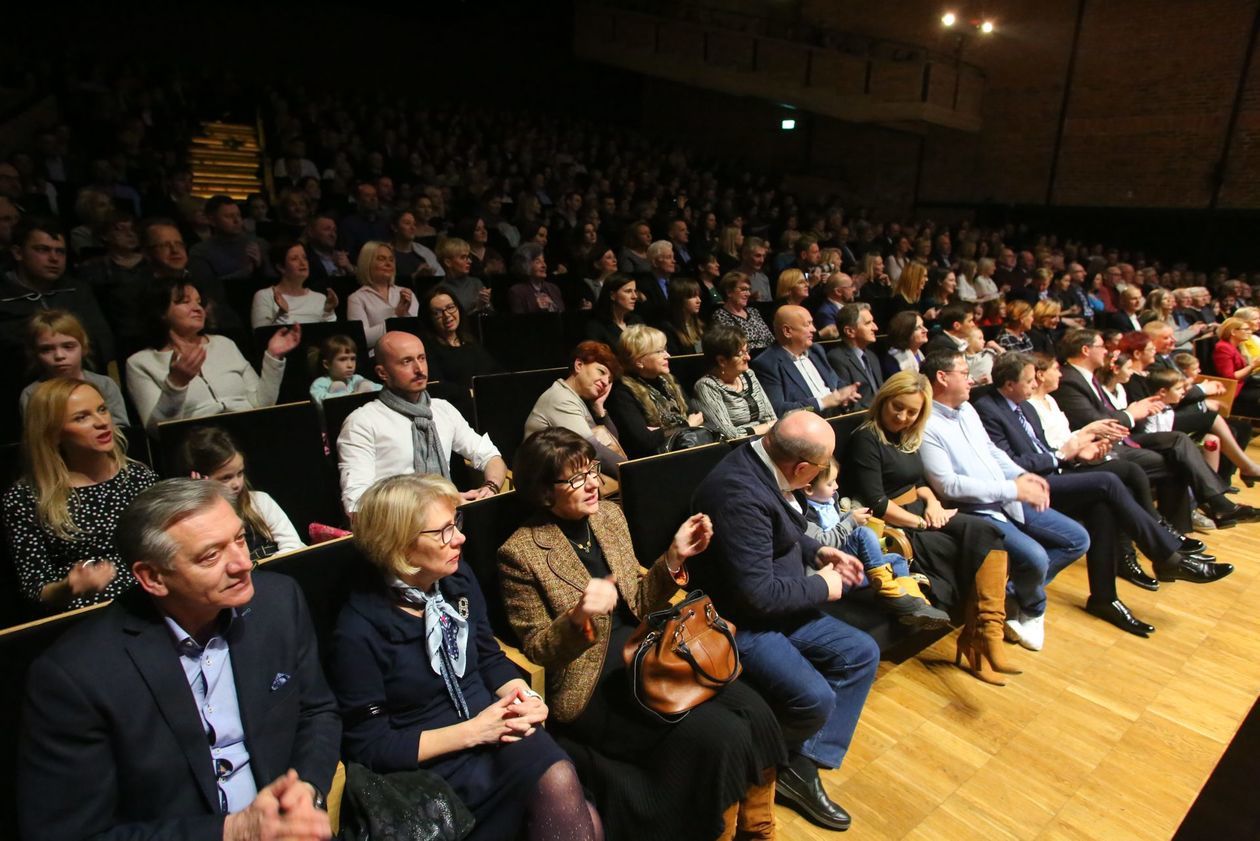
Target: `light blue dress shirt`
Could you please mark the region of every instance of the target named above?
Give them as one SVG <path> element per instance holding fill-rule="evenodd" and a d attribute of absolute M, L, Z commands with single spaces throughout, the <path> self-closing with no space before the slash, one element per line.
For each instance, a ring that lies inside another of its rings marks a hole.
<path fill-rule="evenodd" d="M 1014 479 L 1026 472 L 1016 464 L 989 438 L 977 413 L 970 403 L 963 403 L 957 410 L 934 401 L 931 414 L 925 427 L 920 453 L 928 483 L 941 500 L 957 504 L 964 510 L 1000 518 L 1004 513 L 1017 523 L 1024 522 L 1022 506 L 1017 500 L 1017 491 Z"/>

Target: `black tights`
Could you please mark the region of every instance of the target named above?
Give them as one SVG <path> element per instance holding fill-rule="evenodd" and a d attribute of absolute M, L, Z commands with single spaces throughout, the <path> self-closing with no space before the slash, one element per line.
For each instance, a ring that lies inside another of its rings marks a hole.
<path fill-rule="evenodd" d="M 526 809 L 526 838 L 530 841 L 603 841 L 604 837 L 601 821 L 593 805 L 586 801 L 575 767 L 569 761 L 560 761 L 552 765 L 539 780 Z"/>

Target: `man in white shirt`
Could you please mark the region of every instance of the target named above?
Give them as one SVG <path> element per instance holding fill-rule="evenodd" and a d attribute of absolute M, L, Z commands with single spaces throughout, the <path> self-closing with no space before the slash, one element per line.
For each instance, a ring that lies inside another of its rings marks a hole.
<path fill-rule="evenodd" d="M 423 342 L 409 333 L 387 331 L 375 345 L 376 372 L 385 385 L 381 398 L 356 410 L 347 418 L 337 439 L 343 507 L 353 517 L 359 497 L 377 480 L 406 473 L 421 472 L 448 474 L 452 451 L 470 460 L 486 479 L 481 487 L 461 493 L 466 502 L 496 494 L 506 478 L 506 464 L 487 435 L 478 435 L 450 403 L 427 395 L 428 369 Z"/>
<path fill-rule="evenodd" d="M 1091 544 L 1088 532 L 1078 523 L 1050 508 L 1050 489 L 1045 478 L 1024 470 L 991 440 L 977 412 L 968 401 L 972 384 L 965 358 L 958 352 L 940 351 L 927 356 L 919 370 L 933 385 L 933 409 L 925 428 L 920 452 L 927 481 L 945 505 L 990 518 L 1003 533 L 1009 560 L 1009 577 L 1019 612 L 1008 612 L 1007 635 L 1029 650 L 1041 650 L 1044 640 L 1045 586 L 1057 573 L 1085 554 Z"/>

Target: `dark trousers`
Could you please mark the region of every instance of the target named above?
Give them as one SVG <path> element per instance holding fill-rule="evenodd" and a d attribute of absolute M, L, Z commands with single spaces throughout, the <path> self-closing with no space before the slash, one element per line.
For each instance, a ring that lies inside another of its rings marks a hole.
<path fill-rule="evenodd" d="M 1135 465 L 1145 474 L 1158 500 L 1160 513 L 1181 532 L 1188 532 L 1192 529 L 1189 486 L 1171 468 L 1168 462 L 1160 452 L 1150 449 L 1119 446 L 1112 451 L 1117 458 L 1105 463 L 1117 461 Z"/>
<path fill-rule="evenodd" d="M 1160 454 L 1173 472 L 1190 486 L 1199 505 L 1215 511 L 1229 508 L 1222 498 L 1226 488 L 1220 478 L 1207 464 L 1197 446 L 1184 432 L 1170 432 L 1144 433 L 1132 436 L 1134 440 L 1144 448 L 1152 450 Z"/>

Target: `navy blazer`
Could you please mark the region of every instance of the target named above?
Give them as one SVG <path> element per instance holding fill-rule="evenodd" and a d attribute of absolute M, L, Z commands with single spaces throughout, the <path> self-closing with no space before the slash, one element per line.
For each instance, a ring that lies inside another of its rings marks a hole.
<path fill-rule="evenodd" d="M 18 803 L 22 837 L 50 841 L 90 838 L 129 839 L 173 838 L 221 841 L 224 825 L 207 737 L 171 633 L 149 596 L 137 588 L 67 632 L 33 664 L 28 675 L 20 751 Z M 324 678 L 306 604 L 296 583 L 284 575 L 262 572 L 254 575 L 255 598 L 239 610 L 227 636 L 252 773 L 259 790 L 290 769 L 327 793 L 339 756 L 341 727 L 335 703 Z"/>
<path fill-rule="evenodd" d="M 1005 397 L 995 389 L 976 397 L 972 402 L 991 440 L 1017 464 L 1026 470 L 1043 476 L 1054 473 L 1058 468 L 1052 449 L 1045 438 L 1044 429 L 1036 412 L 1025 400 L 1018 409 L 1028 421 L 1045 451 L 1038 450 L 1016 417 Z"/>
<path fill-rule="evenodd" d="M 743 444 L 728 454 L 697 488 L 692 500 L 692 511 L 709 514 L 714 526 L 714 536 L 704 556 L 687 565 L 695 581 L 712 599 L 720 614 L 742 628 L 775 630 L 788 617 L 810 611 L 827 601 L 828 587 L 824 578 L 805 575 L 806 563 L 811 566 L 821 543 L 805 535 L 806 516 L 792 509 L 785 500 L 770 469 L 758 457 L 751 444 Z M 804 509 L 803 496 L 797 495 Z"/>
<path fill-rule="evenodd" d="M 776 413 L 780 417 L 793 410 L 803 408 L 818 409 L 818 404 L 804 379 L 795 366 L 792 355 L 777 344 L 766 349 L 753 360 L 751 366 L 754 370 Z M 807 352 L 822 380 L 829 390 L 835 390 L 841 387 L 839 378 L 827 360 L 826 355 L 820 346 L 815 343 Z"/>
<path fill-rule="evenodd" d="M 855 383 L 860 383 L 859 400 L 846 408 L 846 412 L 869 407 L 873 401 L 874 396 L 882 386 L 885 379 L 879 358 L 870 347 L 861 350 L 866 359 L 870 372 L 869 377 L 862 369 L 855 356 L 852 348 L 842 343 L 829 351 L 826 356 L 830 365 L 837 375 L 840 388 Z"/>

